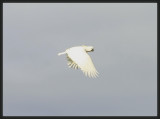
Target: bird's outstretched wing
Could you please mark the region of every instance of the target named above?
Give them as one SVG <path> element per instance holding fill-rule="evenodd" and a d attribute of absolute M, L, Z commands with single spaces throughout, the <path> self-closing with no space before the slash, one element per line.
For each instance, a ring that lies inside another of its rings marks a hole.
<path fill-rule="evenodd" d="M 76 50 L 76 51 L 73 49 L 74 50 L 70 49 L 67 53 L 69 58 L 69 62 L 72 62 L 69 64 L 72 66 L 71 64 L 76 65 L 82 70 L 85 75 L 90 77 L 94 78 L 98 77 L 98 73 L 89 55 L 83 50 Z"/>

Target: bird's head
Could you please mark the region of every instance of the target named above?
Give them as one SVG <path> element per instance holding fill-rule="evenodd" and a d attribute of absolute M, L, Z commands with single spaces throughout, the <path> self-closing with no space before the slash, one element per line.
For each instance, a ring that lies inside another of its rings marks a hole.
<path fill-rule="evenodd" d="M 94 50 L 93 46 L 86 46 L 84 45 L 82 46 L 86 52 L 93 52 Z"/>

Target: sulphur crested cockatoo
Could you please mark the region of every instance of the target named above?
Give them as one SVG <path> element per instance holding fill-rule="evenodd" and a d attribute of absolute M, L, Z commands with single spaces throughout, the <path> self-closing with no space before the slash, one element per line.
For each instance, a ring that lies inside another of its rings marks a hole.
<path fill-rule="evenodd" d="M 85 46 L 84 45 L 80 46 L 72 47 L 68 49 L 64 52 L 60 53 L 57 54 L 59 55 L 66 54 L 67 56 L 68 63 L 69 67 L 71 67 L 76 69 L 80 68 L 85 75 L 90 77 L 94 78 L 98 77 L 98 73 L 99 74 L 96 69 L 90 57 L 87 53 L 88 52 L 94 51 L 94 48 L 91 46 Z"/>

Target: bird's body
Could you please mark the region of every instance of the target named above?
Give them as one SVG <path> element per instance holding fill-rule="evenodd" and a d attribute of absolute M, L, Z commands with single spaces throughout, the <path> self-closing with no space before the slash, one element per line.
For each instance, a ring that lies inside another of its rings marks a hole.
<path fill-rule="evenodd" d="M 85 72 L 85 75 L 90 77 L 95 78 L 98 76 L 98 73 L 90 57 L 87 53 L 88 52 L 90 52 L 94 50 L 92 46 L 79 46 L 75 47 L 72 47 L 68 49 L 64 52 L 60 53 L 57 54 L 59 55 L 66 54 L 67 56 L 68 63 L 69 67 L 75 68 L 76 69 L 80 68 L 83 72 L 84 74 Z"/>

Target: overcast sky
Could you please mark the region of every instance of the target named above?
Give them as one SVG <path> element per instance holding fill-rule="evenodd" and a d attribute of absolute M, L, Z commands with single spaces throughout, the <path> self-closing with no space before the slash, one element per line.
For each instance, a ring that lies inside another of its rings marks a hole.
<path fill-rule="evenodd" d="M 3 6 L 3 115 L 6 116 L 156 116 L 157 114 L 157 3 L 4 3 Z M 98 72 L 100 73 L 97 79 L 85 77 L 81 70 L 75 70 L 67 67 L 67 63 L 66 56 L 57 56 L 58 53 L 64 51 L 68 48 L 80 45 L 89 45 L 94 46 L 94 52 L 89 53 Z"/>

